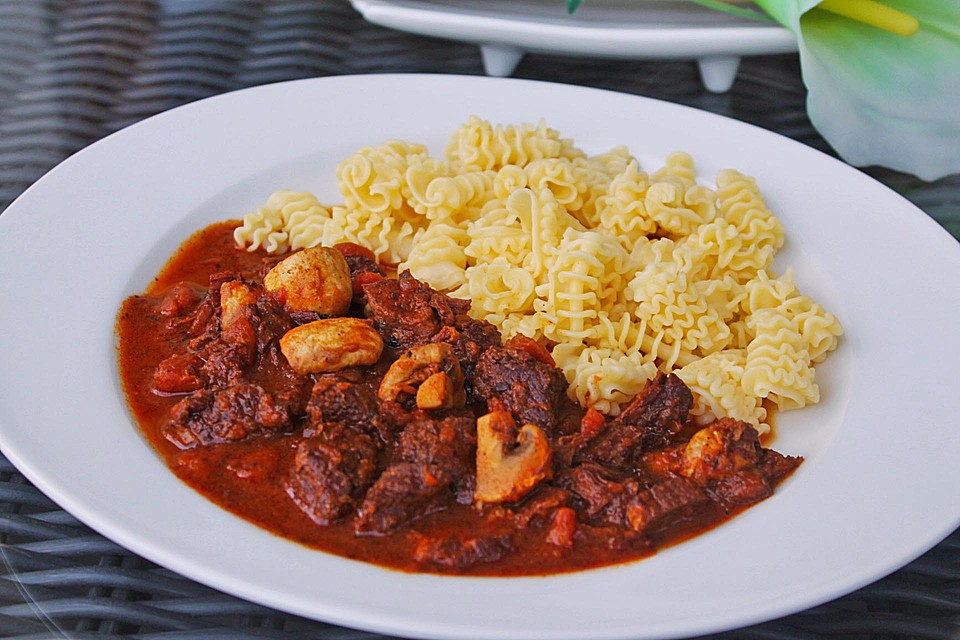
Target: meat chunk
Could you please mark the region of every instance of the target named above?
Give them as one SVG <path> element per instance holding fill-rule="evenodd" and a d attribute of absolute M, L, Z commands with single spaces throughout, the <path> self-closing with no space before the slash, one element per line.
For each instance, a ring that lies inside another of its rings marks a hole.
<path fill-rule="evenodd" d="M 336 244 L 334 248 L 341 252 L 348 266 L 352 284 L 353 298 L 353 304 L 365 304 L 366 298 L 363 290 L 363 286 L 382 279 L 385 274 L 378 264 L 374 253 L 368 249 L 354 243 L 345 242 Z"/>
<path fill-rule="evenodd" d="M 442 508 L 449 498 L 451 478 L 442 468 L 435 465 L 401 462 L 387 468 L 368 492 L 359 510 L 356 528 L 358 534 L 385 534 L 410 521 Z"/>
<path fill-rule="evenodd" d="M 308 420 L 308 426 L 304 435 L 321 432 L 326 424 L 337 423 L 353 429 L 360 433 L 371 432 L 376 414 L 376 399 L 371 389 L 362 385 L 348 381 L 335 374 L 326 374 L 318 377 L 312 389 L 310 399 L 306 408 Z"/>
<path fill-rule="evenodd" d="M 663 447 L 680 431 L 692 405 L 692 395 L 684 383 L 673 374 L 667 375 L 660 373 L 655 378 L 647 382 L 643 389 L 621 414 L 618 418 L 609 424 L 576 453 L 575 460 L 580 461 L 592 461 L 625 469 L 632 469 L 636 466 L 642 453 L 647 449 Z"/>
<path fill-rule="evenodd" d="M 643 427 L 643 444 L 647 449 L 665 446 L 670 443 L 672 437 L 678 433 L 688 418 L 693 404 L 692 394 L 687 386 L 674 374 L 665 375 L 661 372 L 653 379 L 647 382 L 644 388 L 622 412 L 617 421 L 618 423 Z"/>
<path fill-rule="evenodd" d="M 493 535 L 476 537 L 441 537 L 435 538 L 423 537 L 414 550 L 414 559 L 418 562 L 425 564 L 432 564 L 451 569 L 464 569 L 481 563 L 497 561 L 513 549 L 513 544 L 508 536 Z"/>
<path fill-rule="evenodd" d="M 175 284 L 167 290 L 160 302 L 159 309 L 160 313 L 165 316 L 178 316 L 186 313 L 195 305 L 199 302 L 199 297 L 189 283 L 181 281 Z"/>
<path fill-rule="evenodd" d="M 171 394 L 186 393 L 198 390 L 204 386 L 204 380 L 199 372 L 203 364 L 202 360 L 195 354 L 175 354 L 162 361 L 158 366 L 154 376 L 154 385 L 157 391 Z"/>
<path fill-rule="evenodd" d="M 200 371 L 206 387 L 219 388 L 225 388 L 242 382 L 245 370 L 252 364 L 254 354 L 247 346 L 229 343 L 218 338 L 206 344 L 198 354 L 202 362 Z"/>
<path fill-rule="evenodd" d="M 469 308 L 469 301 L 457 300 L 440 293 L 412 277 L 408 272 L 403 272 L 398 279 L 383 279 L 362 286 L 366 297 L 366 314 L 374 323 L 387 345 L 397 348 L 407 348 L 427 343 L 443 326 L 453 326 L 457 315 L 464 315 Z"/>
<path fill-rule="evenodd" d="M 583 446 L 576 454 L 574 459 L 578 462 L 591 461 L 624 469 L 635 468 L 637 456 L 641 453 L 644 433 L 644 427 L 618 421 L 614 421 L 605 426 L 599 434 Z"/>
<path fill-rule="evenodd" d="M 351 261 L 349 255 L 347 258 L 348 262 L 351 266 L 351 278 L 353 294 L 353 298 L 352 303 L 361 306 L 366 304 L 366 296 L 363 287 L 367 284 L 379 281 L 384 277 L 382 271 L 374 263 L 372 268 L 354 268 L 355 261 Z M 363 265 L 363 267 L 368 267 L 371 265 Z"/>
<path fill-rule="evenodd" d="M 803 457 L 787 456 L 771 449 L 763 449 L 761 457 L 761 468 L 763 473 L 772 484 L 776 485 L 796 470 L 803 461 Z"/>
<path fill-rule="evenodd" d="M 708 491 L 712 497 L 725 504 L 742 506 L 752 504 L 768 497 L 773 493 L 772 486 L 766 477 L 756 469 L 749 468 L 738 471 L 710 484 Z"/>
<path fill-rule="evenodd" d="M 474 422 L 468 418 L 450 417 L 442 420 L 420 420 L 409 425 L 401 434 L 399 440 L 398 453 L 401 460 L 418 463 L 439 465 L 445 468 L 453 478 L 461 478 L 471 475 L 476 447 L 476 435 Z"/>
<path fill-rule="evenodd" d="M 567 490 L 552 486 L 542 486 L 513 510 L 513 517 L 517 527 L 524 528 L 531 526 L 538 526 L 550 520 L 558 509 L 567 507 L 572 499 L 571 493 Z"/>
<path fill-rule="evenodd" d="M 469 302 L 465 308 L 461 306 L 462 310 L 457 313 L 454 320 L 454 327 L 459 330 L 465 339 L 478 345 L 481 352 L 489 348 L 501 346 L 502 338 L 498 329 L 492 324 L 485 320 L 472 318 L 466 314 L 469 309 Z"/>
<path fill-rule="evenodd" d="M 677 476 L 670 478 L 639 493 L 627 508 L 627 519 L 631 527 L 638 531 L 653 533 L 664 529 L 689 516 L 708 501 L 708 497 L 696 484 L 685 478 Z"/>
<path fill-rule="evenodd" d="M 441 508 L 454 499 L 466 503 L 472 498 L 473 488 L 472 464 L 476 445 L 476 437 L 473 420 L 463 418 L 451 417 L 443 420 L 421 420 L 408 425 L 401 434 L 397 449 L 397 458 L 376 481 L 367 494 L 360 508 L 356 528 L 359 533 L 386 533 L 414 519 Z"/>
<path fill-rule="evenodd" d="M 172 408 L 169 421 L 162 431 L 165 438 L 182 449 L 222 442 L 238 441 L 249 437 L 279 430 L 290 424 L 289 409 L 258 385 L 247 383 L 241 383 L 224 389 L 214 390 L 206 389 L 198 391 L 182 400 Z"/>
<path fill-rule="evenodd" d="M 291 471 L 285 482 L 285 491 L 302 511 L 318 524 L 327 525 L 354 509 L 358 501 L 373 481 L 376 475 L 379 446 L 372 436 L 333 422 L 317 436 L 303 440 L 298 446 Z"/>
<path fill-rule="evenodd" d="M 525 350 L 506 348 L 490 348 L 481 355 L 477 365 L 474 380 L 474 387 L 477 393 L 487 401 L 490 411 L 505 410 L 513 414 L 521 424 L 532 424 L 541 428 L 550 436 L 557 432 L 557 410 L 563 400 L 567 385 L 562 371 L 538 360 Z"/>
<path fill-rule="evenodd" d="M 634 501 L 641 488 L 635 478 L 622 478 L 615 475 L 608 469 L 594 463 L 586 463 L 572 469 L 558 479 L 561 486 L 569 490 L 578 498 L 581 505 L 580 511 L 592 522 L 610 524 L 621 527 L 625 525 L 628 505 Z"/>

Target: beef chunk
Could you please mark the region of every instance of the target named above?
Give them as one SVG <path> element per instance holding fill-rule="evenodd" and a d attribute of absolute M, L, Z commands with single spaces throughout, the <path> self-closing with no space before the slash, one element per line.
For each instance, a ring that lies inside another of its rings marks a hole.
<path fill-rule="evenodd" d="M 541 486 L 536 491 L 514 510 L 514 520 L 517 527 L 522 528 L 541 525 L 550 520 L 559 509 L 566 508 L 572 499 L 571 493 L 567 490 L 551 486 Z"/>
<path fill-rule="evenodd" d="M 501 346 L 502 338 L 498 329 L 492 324 L 486 321 L 472 318 L 465 313 L 469 310 L 469 302 L 467 309 L 455 316 L 454 326 L 461 332 L 466 339 L 478 345 L 481 353 L 489 348 Z"/>
<path fill-rule="evenodd" d="M 273 396 L 255 384 L 241 383 L 224 389 L 214 390 L 204 389 L 184 398 L 172 408 L 169 421 L 162 429 L 165 438 L 182 449 L 192 448 L 198 444 L 206 445 L 215 443 L 236 441 L 268 432 L 273 432 L 288 426 L 290 422 L 289 410 Z"/>
<path fill-rule="evenodd" d="M 803 461 L 803 457 L 785 456 L 776 451 L 769 449 L 762 449 L 760 466 L 763 473 L 768 480 L 774 485 L 776 485 L 796 470 Z"/>
<path fill-rule="evenodd" d="M 442 467 L 435 465 L 401 462 L 388 467 L 369 490 L 358 512 L 356 530 L 358 534 L 385 534 L 412 520 L 442 508 L 449 498 L 451 479 Z"/>
<path fill-rule="evenodd" d="M 375 477 L 377 466 L 378 444 L 370 435 L 335 423 L 326 426 L 323 432 L 316 437 L 304 439 L 298 446 L 291 471 L 285 482 L 285 490 L 298 507 L 315 522 L 321 525 L 329 524 L 353 509 Z"/>
<path fill-rule="evenodd" d="M 157 391 L 172 394 L 192 392 L 198 390 L 204 386 L 204 380 L 201 376 L 200 370 L 203 363 L 199 356 L 192 354 L 176 354 L 167 358 L 160 363 L 154 375 L 154 385 Z"/>
<path fill-rule="evenodd" d="M 472 497 L 474 477 L 472 471 L 476 442 L 475 425 L 471 419 L 451 417 L 443 420 L 422 420 L 409 424 L 400 435 L 397 458 L 383 473 L 367 494 L 359 511 L 359 518 L 356 526 L 358 533 L 386 533 L 409 521 L 441 508 L 455 498 L 468 503 Z"/>
<path fill-rule="evenodd" d="M 595 523 L 607 523 L 623 527 L 626 522 L 627 507 L 636 497 L 640 490 L 639 482 L 633 478 L 622 478 L 615 475 L 608 469 L 594 463 L 586 463 L 570 470 L 558 479 L 559 484 L 573 493 L 579 500 L 582 506 L 581 510 L 587 518 Z"/>
<path fill-rule="evenodd" d="M 488 349 L 481 355 L 477 365 L 474 380 L 474 387 L 477 393 L 486 400 L 491 411 L 499 409 L 508 411 L 514 415 L 520 424 L 531 424 L 543 428 L 548 435 L 554 435 L 557 429 L 557 410 L 564 398 L 567 386 L 563 373 L 557 368 L 541 362 L 525 351 L 508 347 Z"/>
<path fill-rule="evenodd" d="M 242 381 L 246 368 L 251 364 L 253 355 L 250 349 L 243 345 L 233 344 L 217 339 L 206 344 L 198 354 L 202 362 L 200 372 L 208 387 L 223 388 L 237 384 Z"/>
<path fill-rule="evenodd" d="M 593 461 L 629 470 L 636 466 L 642 453 L 647 449 L 664 447 L 678 434 L 688 417 L 692 402 L 692 395 L 684 383 L 673 374 L 667 375 L 660 373 L 647 383 L 644 388 L 616 419 L 576 453 L 575 461 Z"/>
<path fill-rule="evenodd" d="M 335 246 L 344 256 L 350 272 L 354 304 L 363 305 L 367 301 L 363 289 L 364 285 L 375 282 L 383 278 L 385 274 L 378 264 L 374 255 L 371 251 L 352 243 L 342 243 Z"/>
<path fill-rule="evenodd" d="M 403 272 L 398 279 L 384 279 L 363 285 L 363 290 L 366 296 L 366 314 L 374 323 L 387 345 L 396 348 L 406 348 L 426 344 L 444 326 L 453 326 L 456 316 L 465 314 L 469 307 L 469 301 L 456 300 L 438 292 L 413 278 L 408 272 Z"/>
<path fill-rule="evenodd" d="M 774 493 L 771 484 L 761 472 L 755 469 L 744 469 L 711 483 L 708 487 L 708 493 L 717 500 L 723 503 L 742 506 L 752 504 L 768 497 Z"/>
<path fill-rule="evenodd" d="M 708 500 L 707 496 L 696 484 L 685 478 L 677 476 L 668 479 L 648 489 L 641 491 L 627 509 L 627 520 L 634 530 L 652 533 L 662 530 L 689 516 Z"/>
<path fill-rule="evenodd" d="M 432 564 L 451 569 L 464 569 L 481 563 L 497 561 L 513 549 L 513 544 L 508 536 L 493 535 L 477 537 L 442 537 L 436 538 L 426 537 L 422 538 L 414 550 L 414 557 L 416 561 L 425 564 Z"/>
<path fill-rule="evenodd" d="M 597 436 L 576 453 L 575 458 L 576 462 L 592 461 L 625 469 L 635 468 L 637 457 L 642 449 L 644 427 L 618 421 L 613 421 Z"/>
<path fill-rule="evenodd" d="M 377 398 L 377 413 L 374 424 L 383 437 L 385 441 L 394 441 L 397 435 L 403 431 L 407 425 L 420 420 L 430 419 L 425 412 L 414 407 L 410 410 L 400 402 L 384 400 Z"/>
<path fill-rule="evenodd" d="M 272 296 L 260 292 L 255 307 L 251 310 L 252 322 L 256 335 L 256 349 L 258 354 L 264 354 L 271 345 L 277 345 L 281 337 L 295 325 L 284 311 L 282 303 Z"/>
<path fill-rule="evenodd" d="M 259 359 L 257 374 L 253 380 L 262 386 L 271 393 L 289 409 L 291 415 L 299 416 L 304 415 L 314 382 L 311 376 L 296 373 L 280 350 L 278 343 L 271 343 Z"/>
<path fill-rule="evenodd" d="M 475 422 L 469 418 L 450 417 L 442 420 L 421 420 L 408 425 L 400 435 L 398 451 L 400 459 L 410 462 L 436 464 L 445 467 L 452 478 L 462 478 L 470 474 L 474 465 L 476 446 Z"/>
<path fill-rule="evenodd" d="M 183 315 L 199 302 L 200 298 L 188 282 L 179 282 L 167 290 L 160 302 L 159 309 L 160 313 L 165 316 L 176 316 Z"/>
<path fill-rule="evenodd" d="M 674 374 L 665 375 L 661 372 L 653 379 L 647 382 L 644 388 L 623 411 L 616 421 L 621 424 L 641 427 L 643 431 L 643 444 L 647 449 L 666 446 L 680 430 L 689 417 L 689 412 L 693 405 L 692 394 L 686 385 Z"/>
<path fill-rule="evenodd" d="M 360 384 L 350 382 L 335 374 L 319 375 L 317 381 L 313 386 L 310 399 L 306 409 L 311 432 L 323 431 L 323 425 L 329 423 L 340 423 L 362 433 L 371 431 L 376 413 L 376 399 L 371 389 Z"/>

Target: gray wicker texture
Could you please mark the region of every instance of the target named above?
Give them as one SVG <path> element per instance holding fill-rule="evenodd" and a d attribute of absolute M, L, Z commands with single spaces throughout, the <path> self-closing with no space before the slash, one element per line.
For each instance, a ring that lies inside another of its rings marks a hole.
<path fill-rule="evenodd" d="M 345 0 L 0 0 L 0 211 L 55 164 L 99 138 L 150 115 L 204 97 L 252 85 L 314 76 L 378 72 L 483 73 L 477 47 L 390 31 L 365 23 Z M 156 566 L 91 531 L 43 495 L 0 456 L 0 547 L 4 569 L 0 577 L 0 638 L 98 638 L 191 639 L 298 638 L 346 639 L 380 637 L 288 615 L 225 595 Z M 805 96 L 796 55 L 746 58 L 731 92 L 721 95 L 704 92 L 694 61 L 604 61 L 531 55 L 523 59 L 515 76 L 612 89 L 681 103 L 748 121 L 832 154 L 805 116 Z M 919 559 L 889 577 L 850 595 L 799 614 L 718 637 L 799 640 L 810 638 L 911 638 L 960 639 L 960 530 Z M 960 175 L 930 183 L 876 167 L 866 172 L 912 200 L 956 236 L 960 236 Z"/>

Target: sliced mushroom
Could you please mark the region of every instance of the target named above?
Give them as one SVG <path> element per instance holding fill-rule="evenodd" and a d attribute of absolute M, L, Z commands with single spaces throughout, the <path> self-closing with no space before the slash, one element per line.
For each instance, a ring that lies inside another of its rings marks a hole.
<path fill-rule="evenodd" d="M 533 489 L 537 484 L 551 475 L 551 450 L 547 438 L 541 429 L 534 425 L 526 424 L 517 431 L 512 415 L 504 411 L 494 411 L 479 418 L 477 422 L 477 473 L 474 500 L 480 503 L 495 503 L 519 500 Z"/>
<path fill-rule="evenodd" d="M 291 329 L 280 340 L 281 350 L 291 366 L 296 372 L 302 374 L 332 372 L 351 366 L 362 365 L 371 365 L 377 362 L 383 349 L 383 343 L 378 333 L 368 321 L 352 318 L 331 318 L 318 320 Z"/>
<path fill-rule="evenodd" d="M 457 358 L 451 345 L 446 343 L 432 343 L 408 349 L 393 363 L 383 378 L 377 394 L 382 400 L 395 401 L 403 394 L 415 395 L 418 408 L 427 409 L 463 407 L 466 401 L 463 375 Z"/>
<path fill-rule="evenodd" d="M 722 418 L 695 433 L 683 450 L 680 474 L 702 484 L 728 476 L 738 471 L 758 464 L 761 448 L 757 431 L 750 424 L 727 418 Z"/>
<path fill-rule="evenodd" d="M 264 285 L 267 290 L 276 294 L 284 303 L 288 311 L 295 312 L 311 311 L 325 316 L 334 317 L 344 315 L 349 308 L 352 298 L 352 287 L 349 267 L 341 252 L 329 247 L 313 247 L 298 252 L 286 258 L 271 269 L 264 278 Z"/>
<path fill-rule="evenodd" d="M 443 370 L 431 375 L 421 384 L 416 393 L 416 403 L 419 409 L 430 409 L 449 408 L 453 407 L 456 392 L 452 379 Z"/>
<path fill-rule="evenodd" d="M 244 312 L 244 308 L 256 304 L 257 294 L 252 288 L 240 281 L 235 280 L 222 283 L 220 290 L 221 317 L 220 322 L 221 332 L 225 340 L 230 343 L 252 345 L 256 339 L 254 328 Z"/>

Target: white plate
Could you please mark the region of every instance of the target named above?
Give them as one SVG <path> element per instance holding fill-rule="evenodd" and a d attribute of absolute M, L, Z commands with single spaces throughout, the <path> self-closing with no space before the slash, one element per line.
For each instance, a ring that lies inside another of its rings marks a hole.
<path fill-rule="evenodd" d="M 809 148 L 755 127 L 680 106 L 622 94 L 526 81 L 452 76 L 365 76 L 300 81 L 259 87 L 196 102 L 141 122 L 90 146 L 53 169 L 0 216 L 0 359 L 0 441 L 3 451 L 40 489 L 93 528 L 147 558 L 216 588 L 293 613 L 385 633 L 440 638 L 646 638 L 700 634 L 762 621 L 818 604 L 882 577 L 925 551 L 960 524 L 960 426 L 952 400 L 957 394 L 960 246 L 916 207 L 856 170 Z M 729 165 L 756 177 L 789 234 L 779 266 L 795 265 L 800 286 L 841 317 L 847 332 L 839 349 L 817 370 L 825 400 L 815 407 L 780 415 L 777 449 L 808 459 L 772 498 L 707 534 L 640 562 L 570 575 L 527 578 L 460 578 L 405 574 L 335 557 L 280 539 L 218 508 L 177 480 L 139 435 L 126 409 L 117 378 L 114 320 L 124 297 L 142 291 L 180 242 L 205 224 L 252 211 L 277 188 L 312 189 L 329 202 L 340 201 L 332 176 L 337 161 L 360 146 L 398 137 L 425 142 L 435 153 L 471 113 L 499 122 L 536 121 L 540 116 L 591 153 L 625 142 L 650 167 L 677 148 L 692 152 L 706 177 Z"/>
<path fill-rule="evenodd" d="M 616 58 L 698 58 L 706 87 L 712 91 L 727 91 L 734 80 L 740 56 L 784 53 L 797 51 L 796 39 L 790 31 L 772 22 L 746 19 L 711 10 L 684 0 L 588 0 L 572 15 L 568 14 L 563 0 L 464 0 L 453 3 L 446 0 L 352 0 L 353 6 L 370 22 L 403 31 L 480 44 L 486 70 L 489 75 L 509 75 L 525 52 Z"/>

